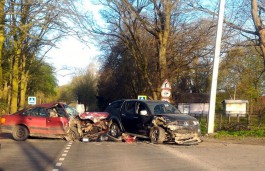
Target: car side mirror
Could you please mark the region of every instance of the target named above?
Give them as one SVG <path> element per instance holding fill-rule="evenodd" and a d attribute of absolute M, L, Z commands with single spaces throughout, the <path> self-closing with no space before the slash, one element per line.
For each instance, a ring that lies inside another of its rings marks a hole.
<path fill-rule="evenodd" d="M 141 110 L 140 113 L 140 115 L 145 116 L 147 116 L 148 115 L 147 110 Z"/>

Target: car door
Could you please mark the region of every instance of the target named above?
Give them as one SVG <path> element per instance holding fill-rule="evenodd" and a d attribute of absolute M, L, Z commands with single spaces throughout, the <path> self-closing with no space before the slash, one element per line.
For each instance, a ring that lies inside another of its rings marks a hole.
<path fill-rule="evenodd" d="M 147 107 L 144 102 L 138 101 L 136 104 L 136 112 L 138 116 L 137 125 L 136 123 L 137 128 L 137 132 L 136 133 L 140 135 L 145 135 L 145 136 L 149 134 L 149 127 L 152 117 L 149 112 Z M 145 114 L 141 114 L 141 111 L 145 111 L 146 112 Z"/>
<path fill-rule="evenodd" d="M 65 134 L 65 127 L 67 126 L 68 122 L 67 114 L 66 113 L 64 109 L 61 105 L 58 105 L 51 108 L 47 109 L 49 114 L 46 121 L 48 133 L 50 135 L 60 135 Z M 54 112 L 58 114 L 54 115 Z"/>
<path fill-rule="evenodd" d="M 47 115 L 40 115 L 39 111 L 41 108 L 39 107 L 35 107 L 37 108 L 31 108 L 25 111 L 21 114 L 22 118 L 22 122 L 27 126 L 31 135 L 42 135 L 47 133 L 46 122 Z"/>
<path fill-rule="evenodd" d="M 124 128 L 126 132 L 133 133 L 137 133 L 137 125 L 139 117 L 136 112 L 136 102 L 134 101 L 127 101 L 126 103 L 125 101 L 121 111 L 121 120 Z"/>

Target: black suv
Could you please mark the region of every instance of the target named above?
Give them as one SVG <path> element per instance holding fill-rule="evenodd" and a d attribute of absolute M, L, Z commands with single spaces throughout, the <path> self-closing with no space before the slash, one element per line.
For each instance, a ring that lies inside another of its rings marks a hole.
<path fill-rule="evenodd" d="M 130 99 L 126 100 L 119 100 L 113 102 L 104 110 L 110 114 L 109 121 L 110 119 L 110 129 L 109 134 L 117 139 L 123 133 L 127 133 L 139 137 L 146 138 L 150 138 L 152 143 L 162 143 L 165 141 L 173 141 L 179 144 L 188 144 L 201 142 L 199 137 L 200 133 L 200 127 L 199 123 L 197 119 L 188 115 L 180 113 L 180 111 L 171 104 L 165 101 L 141 100 L 136 100 Z"/>

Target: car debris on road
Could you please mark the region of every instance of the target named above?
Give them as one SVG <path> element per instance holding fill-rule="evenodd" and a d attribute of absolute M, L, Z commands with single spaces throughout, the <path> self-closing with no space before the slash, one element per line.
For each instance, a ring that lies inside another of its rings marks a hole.
<path fill-rule="evenodd" d="M 136 142 L 136 136 L 132 136 L 128 134 L 124 133 L 122 133 L 121 137 L 122 141 L 123 141 L 129 144 Z"/>

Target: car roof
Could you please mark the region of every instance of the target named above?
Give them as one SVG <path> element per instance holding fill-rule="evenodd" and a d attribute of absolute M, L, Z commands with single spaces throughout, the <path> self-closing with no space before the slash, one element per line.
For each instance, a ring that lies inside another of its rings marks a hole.
<path fill-rule="evenodd" d="M 53 107 L 57 104 L 58 104 L 62 105 L 66 103 L 58 102 L 51 102 L 49 103 L 45 103 L 41 104 L 33 105 L 26 106 L 26 107 L 11 114 L 15 114 L 20 113 L 24 111 L 32 108 L 41 107 L 49 108 Z"/>
<path fill-rule="evenodd" d="M 33 106 L 29 106 L 26 108 L 39 107 L 47 107 L 47 108 L 55 106 L 57 104 L 61 104 L 62 105 L 65 103 L 59 102 L 52 102 L 48 103 L 38 104 Z"/>

